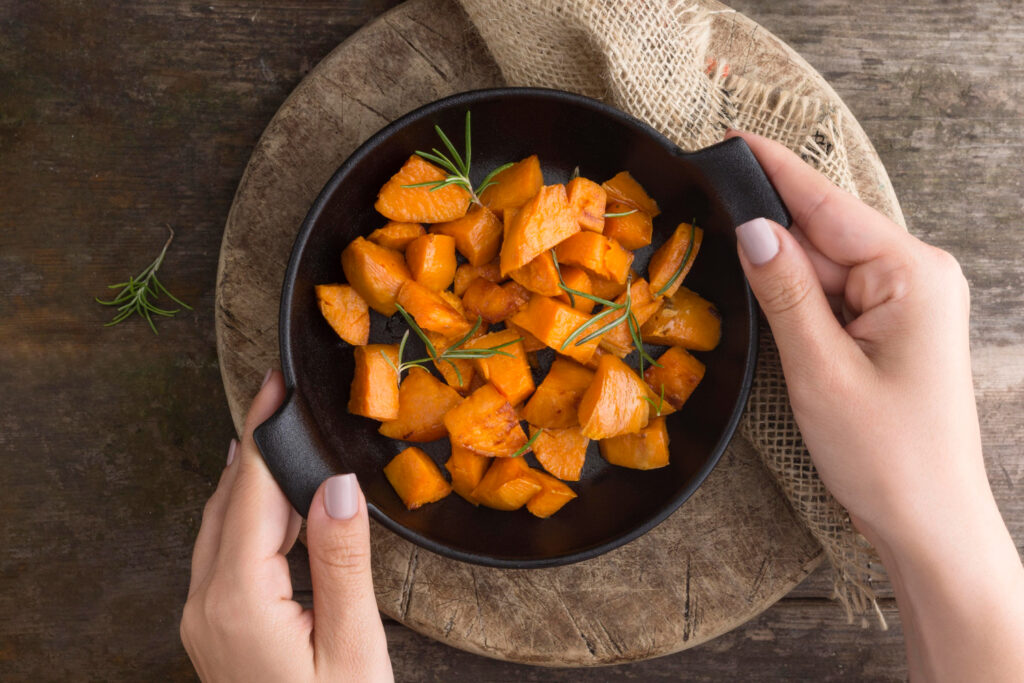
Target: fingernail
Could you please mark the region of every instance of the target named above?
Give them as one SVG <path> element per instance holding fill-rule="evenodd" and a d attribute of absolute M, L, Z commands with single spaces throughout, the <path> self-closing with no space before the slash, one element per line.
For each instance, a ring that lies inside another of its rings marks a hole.
<path fill-rule="evenodd" d="M 230 466 L 235 458 L 238 443 L 236 439 L 231 439 L 228 452 L 226 466 Z"/>
<path fill-rule="evenodd" d="M 324 500 L 326 511 L 329 517 L 336 520 L 344 520 L 352 518 L 357 513 L 359 494 L 359 487 L 355 474 L 345 474 L 331 477 L 327 480 L 324 493 Z"/>
<path fill-rule="evenodd" d="M 273 369 L 269 369 L 266 373 L 261 384 L 261 389 L 265 386 L 270 379 L 273 372 Z"/>
<path fill-rule="evenodd" d="M 779 252 L 779 241 L 772 228 L 771 224 L 764 218 L 756 218 L 752 220 L 742 224 L 736 228 L 737 237 L 747 258 L 755 265 L 761 265 L 771 260 Z"/>

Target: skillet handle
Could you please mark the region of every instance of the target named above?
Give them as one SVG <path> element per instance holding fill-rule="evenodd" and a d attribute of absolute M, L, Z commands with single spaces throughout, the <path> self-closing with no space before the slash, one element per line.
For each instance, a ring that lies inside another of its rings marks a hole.
<path fill-rule="evenodd" d="M 273 476 L 296 511 L 306 517 L 316 490 L 325 479 L 339 473 L 327 465 L 333 460 L 303 397 L 291 387 L 280 408 L 269 418 L 254 430 L 254 440 Z"/>
<path fill-rule="evenodd" d="M 744 139 L 735 137 L 695 152 L 685 154 L 685 158 L 699 169 L 704 179 L 704 189 L 708 196 L 716 199 L 725 210 L 734 227 L 758 217 L 768 218 L 787 228 L 791 225 L 790 215 L 777 192 L 770 182 Z"/>

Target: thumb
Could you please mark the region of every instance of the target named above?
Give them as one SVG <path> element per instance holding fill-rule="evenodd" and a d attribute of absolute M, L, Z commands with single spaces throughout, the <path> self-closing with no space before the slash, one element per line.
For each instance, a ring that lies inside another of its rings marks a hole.
<path fill-rule="evenodd" d="M 328 670 L 347 671 L 351 680 L 383 680 L 390 672 L 383 627 L 378 610 L 372 581 L 368 516 L 365 499 L 354 474 L 332 476 L 322 484 L 314 497 L 308 515 L 307 536 L 313 592 L 314 627 L 313 638 L 317 662 L 325 664 Z"/>
<path fill-rule="evenodd" d="M 767 319 L 778 347 L 789 386 L 822 379 L 820 373 L 834 367 L 838 359 L 848 359 L 859 347 L 842 328 L 831 309 L 815 270 L 808 256 L 793 236 L 778 224 L 765 218 L 757 218 L 736 227 L 741 263 L 751 288 Z"/>

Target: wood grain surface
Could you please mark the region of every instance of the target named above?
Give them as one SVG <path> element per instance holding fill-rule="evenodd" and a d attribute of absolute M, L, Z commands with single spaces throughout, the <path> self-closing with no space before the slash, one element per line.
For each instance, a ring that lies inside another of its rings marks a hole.
<path fill-rule="evenodd" d="M 195 676 L 176 635 L 193 540 L 203 503 L 215 484 L 233 430 L 221 387 L 213 329 L 214 282 L 221 232 L 239 179 L 260 133 L 289 92 L 336 44 L 393 3 L 356 0 L 206 3 L 41 0 L 35 3 L 0 3 L 0 281 L 7 296 L 0 300 L 0 455 L 0 678 L 7 680 L 190 680 Z M 826 77 L 863 125 L 888 169 L 911 231 L 957 255 L 973 288 L 972 344 L 986 458 L 996 497 L 1019 546 L 1024 545 L 1024 419 L 1024 284 L 1021 175 L 1024 128 L 1024 7 L 996 0 L 978 2 L 743 0 L 731 3 L 795 48 Z M 551 680 L 901 680 L 905 675 L 898 618 L 888 601 L 889 632 L 845 625 L 839 607 L 830 602 L 828 570 L 820 570 L 760 617 L 704 646 L 655 660 L 592 670 L 550 670 L 500 662 L 455 650 L 388 621 L 387 630 L 397 678 L 412 681 Z M 165 282 L 197 311 L 165 323 L 158 338 L 140 323 L 103 330 L 108 313 L 90 298 L 153 258 L 167 222 L 179 231 L 164 268 Z M 300 598 L 308 598 L 308 570 L 301 550 L 291 557 Z"/>

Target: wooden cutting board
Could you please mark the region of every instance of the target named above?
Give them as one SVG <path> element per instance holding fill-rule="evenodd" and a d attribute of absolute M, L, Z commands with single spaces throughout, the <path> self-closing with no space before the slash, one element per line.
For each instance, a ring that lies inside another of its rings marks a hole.
<path fill-rule="evenodd" d="M 700 490 L 664 523 L 636 541 L 593 560 L 564 567 L 539 570 L 501 570 L 459 563 L 420 549 L 374 523 L 372 530 L 374 578 L 380 610 L 419 632 L 462 649 L 497 658 L 551 666 L 595 666 L 656 657 L 700 644 L 741 624 L 766 609 L 800 582 L 821 560 L 821 548 L 802 527 L 750 446 L 738 436 Z M 216 323 L 219 356 L 227 398 L 238 429 L 266 368 L 279 366 L 277 332 L 279 293 L 294 238 L 310 204 L 336 169 L 357 146 L 386 123 L 423 104 L 459 91 L 504 85 L 499 72 L 456 0 L 410 0 L 363 28 L 331 52 L 294 90 L 265 130 L 240 182 L 224 233 L 218 273 Z M 716 10 L 711 53 L 730 63 L 734 73 L 747 74 L 831 101 L 845 112 L 844 130 L 859 191 L 865 199 L 901 223 L 902 217 L 886 173 L 865 134 L 831 88 L 804 60 L 753 21 L 707 0 Z"/>

